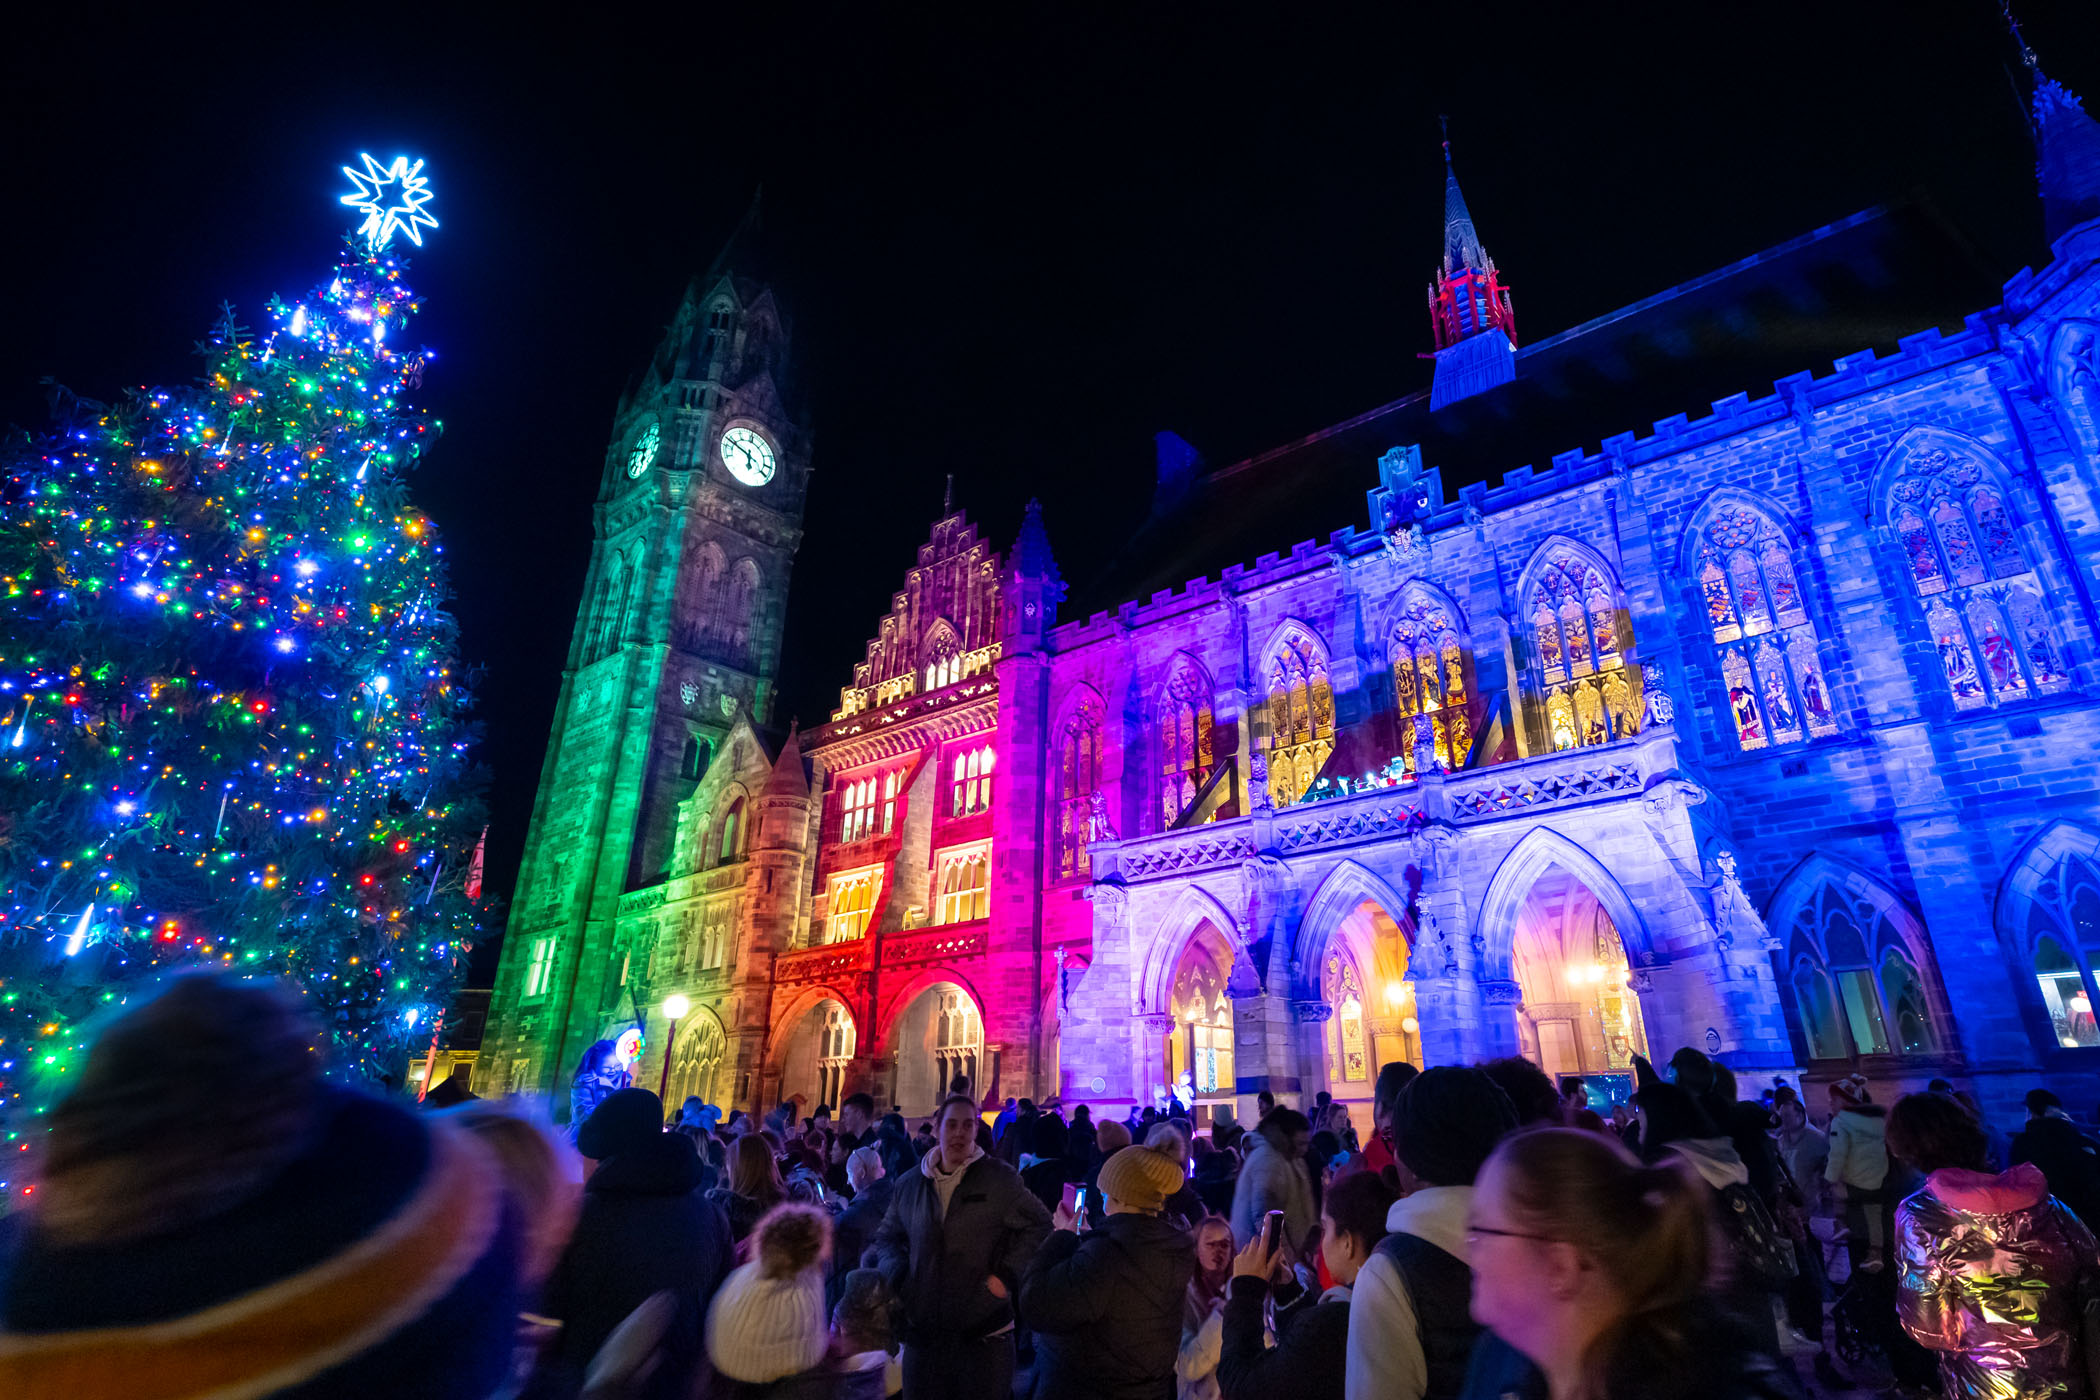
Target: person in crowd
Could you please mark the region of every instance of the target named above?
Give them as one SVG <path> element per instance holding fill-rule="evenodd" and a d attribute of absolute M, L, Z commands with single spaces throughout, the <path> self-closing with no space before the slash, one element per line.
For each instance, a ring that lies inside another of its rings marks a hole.
<path fill-rule="evenodd" d="M 884 1279 L 900 1301 L 905 1387 L 915 1400 L 1007 1400 L 1012 1387 L 1014 1294 L 1050 1227 L 1048 1214 L 1011 1167 L 988 1156 L 975 1140 L 980 1121 L 971 1099 L 955 1095 L 944 1102 L 938 1115 L 939 1143 L 912 1174 L 897 1183 L 891 1206 L 877 1234 L 875 1251 Z"/>
<path fill-rule="evenodd" d="M 991 1128 L 995 1145 L 1002 1138 L 1019 1115 L 1019 1101 L 1014 1097 L 1008 1096 L 994 1118 Z"/>
<path fill-rule="evenodd" d="M 2082 1221 L 2051 1193 L 2044 1172 L 2030 1161 L 1997 1175 L 1987 1169 L 1987 1140 L 1972 1116 L 1953 1097 L 1929 1093 L 1904 1095 L 1887 1114 L 1886 1139 L 1890 1152 L 1925 1176 L 1925 1187 L 1900 1202 L 1894 1218 L 1897 1312 L 1908 1335 L 1937 1354 L 1947 1400 L 2032 1400 L 2083 1393 L 2086 1384 L 2077 1281 L 2100 1261 L 2100 1245 Z"/>
<path fill-rule="evenodd" d="M 749 1237 L 759 1218 L 788 1197 L 773 1149 L 763 1133 L 740 1137 L 729 1148 L 729 1183 L 708 1193 L 708 1198 L 725 1214 L 734 1243 L 741 1244 Z"/>
<path fill-rule="evenodd" d="M 1117 1121 L 1106 1121 L 1097 1126 L 1094 1145 L 1084 1180 L 1084 1201 L 1091 1218 L 1099 1219 L 1103 1207 L 1098 1188 L 1098 1175 L 1106 1160 L 1116 1152 L 1132 1144 L 1132 1140 L 1125 1124 Z"/>
<path fill-rule="evenodd" d="M 1721 1279 L 1746 1308 L 1762 1307 L 1769 1316 L 1772 1298 L 1796 1277 L 1795 1250 L 1750 1186 L 1750 1174 L 1729 1137 L 1722 1133 L 1698 1098 L 1680 1084 L 1654 1079 L 1651 1070 L 1633 1096 L 1641 1126 L 1642 1160 L 1650 1164 L 1676 1159 L 1690 1165 L 1714 1194 L 1714 1215 L 1725 1242 Z"/>
<path fill-rule="evenodd" d="M 1177 1400 L 1217 1400 L 1219 1389 L 1216 1376 L 1222 1338 L 1222 1315 L 1226 1288 L 1232 1272 L 1234 1250 L 1230 1225 L 1220 1217 L 1202 1219 L 1189 1231 L 1196 1250 L 1196 1267 L 1190 1281 L 1183 1313 L 1181 1349 L 1175 1366 Z"/>
<path fill-rule="evenodd" d="M 1479 1067 L 1504 1093 L 1516 1113 L 1519 1126 L 1562 1122 L 1561 1096 L 1550 1077 L 1535 1063 L 1519 1055 L 1484 1062 Z"/>
<path fill-rule="evenodd" d="M 1952 1095 L 1970 1114 L 1980 1127 L 1986 1137 L 1988 1160 L 1992 1171 L 2001 1171 L 2012 1165 L 2010 1153 L 2010 1139 L 1995 1125 L 1984 1111 L 1976 1095 L 1968 1089 L 1955 1089 Z"/>
<path fill-rule="evenodd" d="M 1580 1126 L 1576 1121 L 1576 1115 L 1589 1109 L 1589 1091 L 1584 1079 L 1578 1075 L 1563 1075 L 1559 1083 L 1562 1122 L 1568 1126 Z"/>
<path fill-rule="evenodd" d="M 468 1131 L 494 1155 L 508 1198 L 517 1209 L 522 1235 L 518 1283 L 528 1311 L 534 1308 L 538 1294 L 571 1236 L 581 1204 L 582 1161 L 566 1140 L 523 1111 L 519 1101 L 474 1098 L 442 1113 L 442 1119 Z"/>
<path fill-rule="evenodd" d="M 845 1288 L 831 1312 L 831 1360 L 851 1368 L 871 1353 L 881 1355 L 884 1380 L 882 1393 L 886 1396 L 902 1395 L 903 1383 L 893 1320 L 893 1300 L 878 1270 L 860 1267 L 845 1274 Z"/>
<path fill-rule="evenodd" d="M 1419 1072 L 1411 1062 L 1395 1061 L 1382 1066 L 1374 1085 L 1373 1110 L 1373 1132 L 1363 1151 L 1363 1160 L 1367 1170 L 1384 1176 L 1397 1162 L 1391 1143 L 1391 1122 L 1394 1106 L 1401 1091 Z"/>
<path fill-rule="evenodd" d="M 1269 1089 L 1262 1089 L 1257 1092 L 1257 1124 L 1277 1107 L 1275 1096 Z"/>
<path fill-rule="evenodd" d="M 1463 1383 L 1467 1358 L 1479 1329 L 1467 1311 L 1470 1283 L 1466 1218 L 1478 1173 L 1500 1140 L 1519 1127 L 1515 1106 L 1483 1068 L 1444 1066 L 1426 1070 L 1403 1089 L 1395 1107 L 1393 1133 L 1403 1194 L 1388 1211 L 1386 1235 L 1357 1273 L 1350 1298 L 1346 1352 L 1347 1400 L 1455 1400 Z"/>
<path fill-rule="evenodd" d="M 1083 1237 L 1072 1212 L 1060 1203 L 1053 1233 L 1037 1253 L 1023 1280 L 1019 1305 L 1036 1337 L 1037 1359 L 1032 1400 L 1162 1400 L 1174 1392 L 1186 1294 L 1197 1263 L 1194 1241 L 1160 1215 L 1166 1199 L 1183 1185 L 1182 1168 L 1166 1154 L 1133 1145 L 1120 1150 L 1104 1164 L 1099 1181 L 1105 1204 L 1102 1216 Z"/>
<path fill-rule="evenodd" d="M 701 1328 L 707 1304 L 734 1262 L 728 1222 L 700 1190 L 700 1161 L 688 1136 L 663 1132 L 661 1103 L 651 1091 L 629 1087 L 605 1098 L 578 1132 L 578 1150 L 597 1165 L 585 1182 L 583 1206 L 567 1248 L 550 1276 L 538 1312 L 561 1323 L 526 1393 L 534 1398 L 573 1395 L 602 1344 L 635 1309 L 659 1291 L 672 1294 L 670 1314 L 658 1347 L 659 1395 L 671 1394 L 697 1372 L 701 1356 Z"/>
<path fill-rule="evenodd" d="M 1513 1134 L 1497 1147 L 1482 1171 L 1465 1220 L 1472 1265 L 1471 1314 L 1489 1330 L 1471 1359 L 1463 1390 L 1465 1400 L 1790 1400 L 1799 1389 L 1767 1339 L 1715 1300 L 1706 1288 L 1711 1268 L 1710 1192 L 1688 1164 L 1674 1157 L 1644 1166 L 1609 1136 L 1557 1126 Z"/>
<path fill-rule="evenodd" d="M 1798 1200 L 1793 1218 L 1779 1221 L 1795 1245 L 1796 1276 L 1781 1290 L 1788 1324 L 1800 1343 L 1820 1347 L 1823 1333 L 1823 1308 L 1827 1282 L 1822 1253 L 1807 1224 L 1821 1206 L 1828 1153 L 1827 1137 L 1811 1123 L 1796 1090 L 1781 1085 L 1774 1091 L 1772 1112 L 1778 1126 L 1775 1141 L 1779 1163 Z M 1819 1375 L 1828 1369 L 1828 1361 L 1820 1357 Z"/>
<path fill-rule="evenodd" d="M 902 1115 L 894 1111 L 884 1116 L 875 1130 L 875 1144 L 882 1155 L 885 1175 L 894 1182 L 902 1179 L 916 1168 L 919 1156 Z"/>
<path fill-rule="evenodd" d="M 1092 1121 L 1091 1110 L 1088 1105 L 1082 1104 L 1074 1107 L 1068 1133 L 1068 1143 L 1074 1155 L 1083 1161 L 1090 1161 L 1097 1127 Z"/>
<path fill-rule="evenodd" d="M 1193 1145 L 1195 1154 L 1192 1183 L 1208 1214 L 1229 1218 L 1236 1185 L 1239 1162 L 1237 1152 L 1230 1146 L 1220 1148 L 1198 1137 Z"/>
<path fill-rule="evenodd" d="M 857 1148 L 846 1162 L 851 1198 L 836 1219 L 833 1234 L 833 1269 L 826 1301 L 835 1306 L 849 1273 L 862 1267 L 864 1254 L 871 1248 L 893 1198 L 895 1182 L 886 1175 L 880 1152 L 873 1144 Z"/>
<path fill-rule="evenodd" d="M 1885 1139 L 1886 1110 L 1873 1102 L 1864 1075 L 1831 1083 L 1828 1091 L 1833 1112 L 1828 1135 L 1829 1152 L 1824 1175 L 1834 1198 L 1842 1203 L 1848 1232 L 1847 1247 L 1853 1271 L 1880 1269 L 1887 1239 L 1884 1185 L 1889 1165 Z"/>
<path fill-rule="evenodd" d="M 1040 1113 L 1035 1128 L 1036 1160 L 1021 1171 L 1030 1189 L 1045 1206 L 1046 1211 L 1054 1209 L 1066 1183 L 1078 1179 L 1069 1154 L 1069 1131 L 1061 1116 L 1051 1113 Z"/>
<path fill-rule="evenodd" d="M 1166 1218 L 1187 1230 L 1204 1219 L 1208 1212 L 1201 1196 L 1187 1177 L 1192 1165 L 1192 1139 L 1188 1124 L 1183 1120 L 1167 1120 L 1154 1126 L 1144 1145 L 1168 1156 L 1184 1173 L 1183 1185 L 1167 1199 L 1163 1212 Z"/>
<path fill-rule="evenodd" d="M 613 1093 L 630 1086 L 631 1076 L 627 1067 L 618 1057 L 616 1042 L 610 1039 L 602 1039 L 591 1044 L 584 1052 L 571 1085 L 570 1100 L 569 1136 L 572 1141 L 600 1102 Z"/>
<path fill-rule="evenodd" d="M 830 1218 L 820 1207 L 791 1203 L 775 1207 L 755 1226 L 753 1258 L 730 1273 L 713 1300 L 706 1317 L 706 1351 L 716 1374 L 716 1400 L 875 1400 L 883 1394 L 884 1360 L 881 1356 L 846 1358 L 838 1365 L 824 1365 L 832 1349 L 823 1291 L 831 1243 Z"/>
<path fill-rule="evenodd" d="M 1228 1299 L 1224 1309 L 1218 1379 L 1223 1400 L 1340 1400 L 1345 1395 L 1351 1291 L 1365 1265 L 1388 1232 L 1387 1220 L 1397 1195 L 1380 1173 L 1360 1172 L 1339 1179 L 1326 1195 L 1321 1221 L 1320 1250 L 1325 1272 L 1335 1283 L 1322 1294 L 1300 1289 L 1258 1237 L 1233 1260 Z M 1265 1345 L 1264 1307 L 1271 1295 L 1271 1281 L 1280 1277 L 1289 1280 L 1276 1288 L 1275 1347 Z"/>
<path fill-rule="evenodd" d="M 1220 1104 L 1213 1109 L 1211 1140 L 1214 1147 L 1221 1149 L 1236 1149 L 1246 1131 L 1237 1121 L 1233 1106 L 1229 1104 Z"/>
<path fill-rule="evenodd" d="M 1263 1116 L 1252 1136 L 1236 1183 L 1230 1220 L 1236 1244 L 1241 1248 L 1259 1230 L 1265 1213 L 1277 1209 L 1284 1213 L 1284 1238 L 1296 1258 L 1318 1221 L 1306 1159 L 1312 1134 L 1308 1120 L 1294 1109 L 1279 1108 Z"/>
<path fill-rule="evenodd" d="M 32 1205 L 0 1220 L 0 1396 L 125 1397 L 147 1394 L 162 1378 L 179 1377 L 191 1393 L 282 1396 L 391 1394 L 478 1400 L 506 1382 L 513 1352 L 522 1233 L 502 1186 L 514 1180 L 479 1138 L 447 1114 L 424 1115 L 329 1084 L 313 1047 L 322 1035 L 294 993 L 277 983 L 192 972 L 115 1016 L 67 1076 L 71 1089 L 52 1107 Z"/>
<path fill-rule="evenodd" d="M 2032 1164 L 2042 1172 L 2053 1195 L 2085 1221 L 2100 1227 L 2100 1147 L 2069 1119 L 2057 1094 L 2039 1087 L 2026 1094 L 2027 1120 L 2022 1130 L 2011 1138 L 2007 1157 L 2012 1165 Z"/>

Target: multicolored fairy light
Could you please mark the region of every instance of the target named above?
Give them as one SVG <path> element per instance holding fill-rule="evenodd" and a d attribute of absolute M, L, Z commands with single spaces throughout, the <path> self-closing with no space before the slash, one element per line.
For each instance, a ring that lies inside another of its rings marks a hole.
<path fill-rule="evenodd" d="M 334 1044 L 334 1072 L 370 1080 L 396 1074 L 427 1045 L 431 1010 L 448 1004 L 483 918 L 464 886 L 485 817 L 469 755 L 468 704 L 440 537 L 407 492 L 407 477 L 440 430 L 408 400 L 430 358 L 407 334 L 419 304 L 388 241 L 432 226 L 420 163 L 368 161 L 357 207 L 366 218 L 321 287 L 296 303 L 272 302 L 267 329 L 250 331 L 227 310 L 204 344 L 204 376 L 195 388 L 134 390 L 114 406 L 74 401 L 47 436 L 0 457 L 0 820 L 0 1153 L 20 1153 L 50 1097 L 76 1069 L 90 1022 L 166 971 L 201 965 L 288 976 L 307 994 Z"/>

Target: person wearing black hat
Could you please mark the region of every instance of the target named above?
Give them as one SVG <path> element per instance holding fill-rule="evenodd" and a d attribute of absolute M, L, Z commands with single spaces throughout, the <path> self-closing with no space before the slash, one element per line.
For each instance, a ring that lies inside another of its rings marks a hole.
<path fill-rule="evenodd" d="M 207 973 L 182 976 L 102 1029 L 65 1098 L 53 1108 L 33 1205 L 0 1222 L 0 1396 L 84 1399 L 154 1395 L 280 1397 L 416 1396 L 439 1400 L 481 1400 L 507 1380 L 516 1326 L 519 1219 L 507 1206 L 495 1157 L 457 1125 L 323 1081 L 318 1029 L 290 990 L 272 982 Z"/>
<path fill-rule="evenodd" d="M 1471 1282 L 1466 1220 L 1476 1176 L 1500 1140 L 1518 1127 L 1516 1109 L 1494 1080 L 1476 1067 L 1432 1067 L 1404 1086 L 1395 1105 L 1392 1126 L 1398 1173 L 1406 1192 L 1386 1216 L 1389 1232 L 1362 1267 L 1352 1291 L 1348 1326 L 1346 1396 L 1351 1400 L 1452 1400 L 1463 1391 L 1468 1357 L 1481 1328 L 1469 1316 Z"/>
<path fill-rule="evenodd" d="M 665 1335 L 657 1374 L 666 1389 L 691 1380 L 702 1358 L 702 1332 L 708 1304 L 733 1266 L 731 1232 L 722 1211 L 703 1196 L 701 1163 L 690 1137 L 662 1131 L 662 1104 L 652 1091 L 628 1087 L 606 1096 L 577 1131 L 578 1150 L 594 1163 L 574 1232 L 545 1289 L 540 1311 L 563 1324 L 526 1390 L 531 1398 L 575 1395 L 593 1355 L 626 1317 L 659 1290 L 673 1293 L 676 1307 Z"/>

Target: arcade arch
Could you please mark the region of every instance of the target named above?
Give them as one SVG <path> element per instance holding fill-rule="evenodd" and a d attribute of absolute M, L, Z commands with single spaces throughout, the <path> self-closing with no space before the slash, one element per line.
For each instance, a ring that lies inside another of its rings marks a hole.
<path fill-rule="evenodd" d="M 680 1027 L 676 1045 L 672 1053 L 666 1110 L 675 1113 L 688 1097 L 697 1096 L 707 1103 L 720 1104 L 722 1100 L 721 1071 L 726 1051 L 726 1037 L 714 1014 L 704 1007 L 694 1012 L 687 1024 Z"/>
<path fill-rule="evenodd" d="M 844 1081 L 857 1046 L 857 1029 L 848 1008 L 832 996 L 816 1001 L 792 1021 L 778 1051 L 780 1101 L 790 1101 L 800 1096 L 805 1113 L 822 1104 L 836 1110 L 842 1097 Z"/>
<path fill-rule="evenodd" d="M 1551 1075 L 1615 1076 L 1631 1074 L 1633 1056 L 1648 1054 L 1645 1024 L 1623 935 L 1603 899 L 1575 872 L 1555 861 L 1534 879 L 1515 913 L 1511 942 L 1511 971 L 1522 992 L 1517 1027 L 1522 1051 Z"/>
<path fill-rule="evenodd" d="M 887 1037 L 892 1059 L 891 1096 L 884 1102 L 900 1105 L 909 1118 L 929 1114 L 939 1105 L 956 1076 L 964 1076 L 974 1088 L 979 1083 L 984 1054 L 982 1011 L 968 990 L 954 982 L 940 981 L 924 987 L 903 1007 Z"/>

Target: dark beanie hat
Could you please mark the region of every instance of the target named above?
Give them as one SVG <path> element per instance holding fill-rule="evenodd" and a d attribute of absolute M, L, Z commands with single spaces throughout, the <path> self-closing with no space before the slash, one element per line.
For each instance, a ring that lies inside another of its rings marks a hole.
<path fill-rule="evenodd" d="M 601 1101 L 577 1133 L 577 1151 L 586 1158 L 601 1160 L 643 1147 L 662 1132 L 664 1118 L 661 1103 L 655 1093 L 641 1088 L 628 1088 L 614 1092 Z"/>
<path fill-rule="evenodd" d="M 1518 1127 L 1516 1112 L 1507 1095 L 1482 1071 L 1474 1067 L 1442 1066 L 1426 1070 L 1403 1088 L 1394 1110 L 1392 1129 L 1396 1154 L 1413 1175 L 1430 1186 L 1470 1185 L 1500 1140 Z"/>

